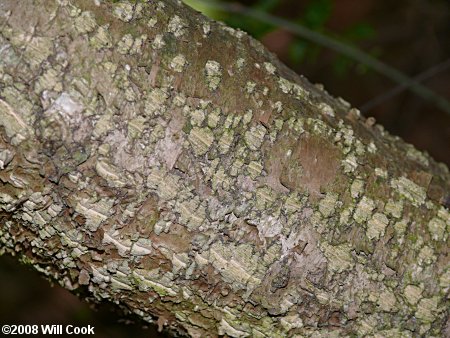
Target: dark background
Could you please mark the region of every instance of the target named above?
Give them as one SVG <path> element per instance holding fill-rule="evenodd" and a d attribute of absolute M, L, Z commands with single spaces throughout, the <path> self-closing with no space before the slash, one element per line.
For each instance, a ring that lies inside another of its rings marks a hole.
<path fill-rule="evenodd" d="M 450 101 L 450 2 L 446 0 L 400 0 L 394 1 L 362 0 L 247 0 L 239 3 L 286 18 L 329 36 L 357 47 L 411 77 L 441 65 L 423 84 Z M 305 75 L 311 82 L 324 84 L 326 90 L 335 96 L 340 96 L 362 111 L 365 116 L 372 116 L 388 130 L 415 145 L 418 149 L 428 151 L 436 160 L 450 164 L 450 114 L 441 111 L 431 102 L 425 101 L 410 91 L 405 90 L 390 98 L 378 102 L 381 96 L 390 93 L 398 85 L 362 65 L 336 52 L 300 38 L 282 29 L 234 14 L 208 10 L 208 15 L 224 21 L 229 25 L 243 29 L 259 39 L 284 62 L 299 73 Z M 143 324 L 132 317 L 124 319 L 109 306 L 103 306 L 97 311 L 92 311 L 88 305 L 58 286 L 52 287 L 34 271 L 19 264 L 12 257 L 0 257 L 0 324 L 56 324 L 93 325 L 96 329 L 96 337 L 158 337 L 155 328 L 142 328 Z M 195 5 L 195 0 L 189 2 Z"/>

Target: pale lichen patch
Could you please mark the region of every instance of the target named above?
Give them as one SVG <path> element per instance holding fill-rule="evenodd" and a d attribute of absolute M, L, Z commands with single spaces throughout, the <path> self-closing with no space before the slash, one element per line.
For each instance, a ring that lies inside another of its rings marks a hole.
<path fill-rule="evenodd" d="M 275 201 L 277 196 L 275 192 L 271 189 L 268 187 L 261 187 L 256 190 L 256 202 L 255 207 L 260 210 L 264 210 L 266 208 L 270 207 Z"/>
<path fill-rule="evenodd" d="M 301 86 L 296 83 L 294 83 L 284 78 L 280 77 L 279 81 L 278 82 L 279 87 L 283 93 L 287 94 L 291 94 L 298 99 L 307 99 L 309 95 L 309 92 Z"/>
<path fill-rule="evenodd" d="M 327 104 L 323 102 L 321 102 L 318 106 L 319 110 L 325 115 L 332 117 L 335 117 L 335 113 L 333 108 Z"/>
<path fill-rule="evenodd" d="M 146 119 L 141 116 L 136 118 L 129 121 L 128 124 L 128 135 L 129 137 L 134 139 L 139 138 L 144 130 L 145 126 Z"/>
<path fill-rule="evenodd" d="M 235 329 L 233 326 L 231 326 L 223 317 L 220 323 L 219 330 L 219 332 L 218 330 L 219 335 L 227 335 L 231 337 L 235 337 L 239 338 L 248 337 L 249 335 L 247 332 Z"/>
<path fill-rule="evenodd" d="M 341 225 L 345 225 L 349 224 L 350 219 L 352 210 L 351 208 L 347 208 L 343 210 L 340 215 L 339 222 Z"/>
<path fill-rule="evenodd" d="M 222 68 L 220 64 L 216 61 L 210 60 L 208 60 L 205 66 L 205 71 L 206 79 L 208 84 L 208 88 L 212 91 L 216 90 L 218 87 L 221 81 L 222 77 Z"/>
<path fill-rule="evenodd" d="M 364 181 L 360 179 L 355 179 L 352 183 L 350 189 L 351 194 L 352 198 L 356 198 L 355 199 L 361 196 L 364 190 Z"/>
<path fill-rule="evenodd" d="M 377 148 L 374 142 L 372 140 L 367 147 L 368 152 L 372 154 L 375 154 L 377 150 Z"/>
<path fill-rule="evenodd" d="M 209 120 L 207 122 L 209 127 L 212 128 L 216 128 L 218 125 L 221 117 L 220 114 L 220 109 L 215 109 L 208 115 L 207 119 Z"/>
<path fill-rule="evenodd" d="M 262 143 L 267 132 L 267 129 L 263 126 L 259 124 L 255 126 L 252 126 L 250 130 L 245 133 L 244 138 L 246 143 L 251 150 L 257 150 L 261 147 Z"/>
<path fill-rule="evenodd" d="M 108 131 L 112 130 L 113 126 L 112 119 L 112 114 L 106 114 L 102 116 L 95 122 L 95 126 L 93 132 L 93 136 L 95 137 L 99 137 L 106 134 Z"/>
<path fill-rule="evenodd" d="M 246 86 L 246 91 L 248 94 L 252 94 L 254 91 L 256 87 L 256 83 L 252 81 L 247 81 Z"/>
<path fill-rule="evenodd" d="M 166 111 L 166 107 L 165 103 L 169 96 L 167 92 L 163 89 L 159 88 L 155 88 L 146 96 L 144 103 L 144 111 L 147 116 L 158 116 Z"/>
<path fill-rule="evenodd" d="M 209 22 L 204 22 L 202 26 L 203 36 L 205 38 L 209 35 L 211 31 L 211 27 Z"/>
<path fill-rule="evenodd" d="M 186 64 L 186 58 L 181 54 L 179 54 L 172 59 L 170 63 L 170 67 L 176 72 L 177 72 L 181 73 L 183 70 Z"/>
<path fill-rule="evenodd" d="M 125 1 L 115 4 L 115 7 L 113 11 L 113 15 L 117 18 L 125 22 L 130 22 L 133 18 L 134 12 L 133 5 L 130 3 Z"/>
<path fill-rule="evenodd" d="M 219 169 L 215 171 L 213 175 L 211 180 L 213 191 L 217 191 L 218 189 L 222 189 L 226 191 L 228 191 L 229 190 L 231 185 L 231 181 L 228 174 L 226 173 L 224 168 L 220 167 Z"/>
<path fill-rule="evenodd" d="M 261 173 L 263 169 L 263 165 L 260 162 L 256 161 L 251 161 L 247 167 L 249 174 L 252 178 L 252 179 L 256 179 Z"/>
<path fill-rule="evenodd" d="M 249 220 L 252 224 L 256 224 L 259 234 L 260 239 L 263 240 L 267 237 L 274 237 L 280 234 L 283 229 L 284 223 L 285 223 L 282 218 L 271 216 L 273 215 L 263 215 L 259 219 Z"/>
<path fill-rule="evenodd" d="M 23 54 L 25 58 L 31 65 L 36 66 L 40 65 L 43 61 L 47 59 L 53 52 L 54 47 L 53 42 L 50 38 L 44 37 L 33 37 L 27 44 L 24 54 Z"/>
<path fill-rule="evenodd" d="M 128 256 L 129 252 L 130 252 L 132 243 L 130 239 L 121 240 L 117 238 L 116 237 L 120 236 L 118 231 L 114 231 L 110 233 L 104 231 L 102 242 L 104 244 L 111 244 L 115 246 L 120 256 L 124 257 Z"/>
<path fill-rule="evenodd" d="M 141 54 L 144 46 L 145 41 L 147 40 L 147 36 L 146 34 L 142 34 L 142 35 L 135 38 L 133 44 L 130 49 L 130 54 L 133 55 Z"/>
<path fill-rule="evenodd" d="M 382 178 L 386 179 L 388 176 L 387 170 L 383 169 L 384 168 L 380 168 L 376 167 L 374 171 L 375 175 L 381 178 Z"/>
<path fill-rule="evenodd" d="M 266 70 L 269 74 L 274 75 L 276 71 L 276 68 L 272 63 L 268 62 L 264 62 L 264 66 Z"/>
<path fill-rule="evenodd" d="M 244 32 L 238 29 L 234 29 L 234 28 L 223 25 L 220 25 L 220 28 L 228 33 L 233 36 L 239 39 L 241 39 L 245 34 Z"/>
<path fill-rule="evenodd" d="M 186 22 L 177 15 L 175 15 L 175 16 L 171 18 L 168 24 L 168 30 L 169 32 L 174 34 L 176 38 L 183 36 L 186 32 L 187 25 Z"/>
<path fill-rule="evenodd" d="M 394 224 L 394 228 L 397 233 L 399 237 L 403 236 L 408 226 L 408 223 L 404 220 L 400 220 Z"/>
<path fill-rule="evenodd" d="M 368 238 L 371 240 L 375 239 L 376 240 L 383 236 L 386 228 L 389 222 L 387 218 L 384 214 L 380 213 L 375 213 L 372 218 L 368 221 L 367 227 L 367 231 L 366 233 Z"/>
<path fill-rule="evenodd" d="M 187 254 L 188 253 L 182 253 L 180 254 L 174 254 L 171 261 L 173 266 L 173 273 L 177 273 L 181 270 L 188 268 L 189 258 Z"/>
<path fill-rule="evenodd" d="M 438 211 L 437 216 L 441 219 L 445 221 L 448 227 L 450 227 L 450 213 L 448 209 L 444 207 L 441 207 Z"/>
<path fill-rule="evenodd" d="M 14 157 L 16 153 L 8 149 L 4 149 L 0 148 L 0 170 L 3 170 L 11 161 Z"/>
<path fill-rule="evenodd" d="M 439 296 L 434 296 L 436 297 L 428 298 L 422 298 L 419 302 L 417 306 L 417 310 L 415 314 L 415 317 L 422 321 L 422 322 L 429 323 L 433 322 L 440 311 L 439 310 L 438 306 L 439 300 Z"/>
<path fill-rule="evenodd" d="M 150 239 L 143 238 L 139 238 L 137 241 L 132 243 L 130 254 L 134 256 L 142 256 L 150 254 L 153 252 L 152 243 Z"/>
<path fill-rule="evenodd" d="M 288 80 L 284 78 L 280 78 L 279 81 L 279 86 L 283 93 L 288 94 L 292 89 L 292 83 L 288 81 Z"/>
<path fill-rule="evenodd" d="M 214 242 L 209 251 L 209 258 L 214 268 L 218 270 L 226 282 L 230 284 L 231 287 L 237 290 L 243 288 L 254 289 L 261 281 L 258 277 L 258 273 L 255 274 L 255 270 L 258 266 L 259 256 L 252 254 L 253 249 L 249 244 L 237 245 L 228 245 L 217 242 Z"/>
<path fill-rule="evenodd" d="M 335 208 L 338 200 L 338 194 L 334 193 L 327 193 L 325 197 L 320 201 L 319 206 L 319 210 L 323 216 L 327 218 L 332 216 L 335 212 Z"/>
<path fill-rule="evenodd" d="M 134 41 L 134 39 L 132 35 L 130 34 L 125 34 L 122 38 L 118 43 L 116 48 L 119 53 L 123 55 L 129 54 L 128 53 L 133 45 Z"/>
<path fill-rule="evenodd" d="M 389 214 L 396 218 L 400 218 L 402 216 L 403 208 L 403 201 L 395 201 L 391 199 L 389 199 L 385 207 L 385 211 Z"/>
<path fill-rule="evenodd" d="M 14 145 L 18 145 L 24 140 L 28 138 L 31 132 L 19 114 L 13 110 L 13 109 L 9 104 L 4 101 L 0 99 L 0 125 L 4 128 L 7 137 L 11 139 L 11 143 Z"/>
<path fill-rule="evenodd" d="M 164 47 L 166 43 L 165 44 L 164 38 L 162 34 L 157 34 L 154 38 L 152 42 L 152 45 L 153 49 L 160 49 Z"/>
<path fill-rule="evenodd" d="M 372 212 L 375 208 L 375 202 L 371 199 L 365 196 L 363 196 L 363 197 L 357 206 L 353 217 L 357 223 L 363 223 L 365 222 L 372 216 Z"/>
<path fill-rule="evenodd" d="M 447 237 L 446 229 L 446 225 L 444 221 L 438 217 L 434 217 L 429 221 L 428 225 L 428 229 L 430 233 L 433 240 L 438 241 L 445 241 Z"/>
<path fill-rule="evenodd" d="M 96 28 L 97 24 L 94 16 L 91 12 L 87 11 L 86 11 L 81 14 L 81 15 L 76 18 L 75 17 L 74 25 L 75 29 L 80 33 L 83 34 L 91 32 Z"/>
<path fill-rule="evenodd" d="M 156 25 L 158 21 L 156 17 L 154 17 L 150 18 L 147 22 L 147 26 L 150 28 L 156 27 L 154 26 Z"/>
<path fill-rule="evenodd" d="M 112 186 L 121 187 L 125 186 L 126 183 L 123 179 L 123 175 L 120 170 L 120 169 L 111 164 L 108 160 L 104 159 L 99 159 L 96 163 L 95 169 L 99 176 L 103 177 L 106 181 L 112 185 Z"/>
<path fill-rule="evenodd" d="M 288 315 L 281 318 L 280 323 L 282 326 L 286 331 L 290 331 L 291 329 L 300 328 L 304 326 L 303 322 L 299 315 L 297 314 L 291 314 L 293 315 Z"/>
<path fill-rule="evenodd" d="M 333 246 L 325 242 L 320 245 L 321 250 L 324 254 L 328 261 L 329 268 L 333 271 L 339 273 L 348 270 L 352 269 L 354 265 L 354 261 L 351 254 L 352 247 L 348 244 L 344 244 Z"/>
<path fill-rule="evenodd" d="M 179 291 L 177 287 L 165 276 L 161 276 L 159 269 L 149 270 L 139 269 L 135 269 L 132 273 L 134 280 L 138 287 L 142 291 L 147 291 L 151 289 L 158 293 L 162 297 L 169 296 L 173 297 L 177 295 Z"/>
<path fill-rule="evenodd" d="M 227 130 L 225 130 L 218 142 L 218 143 L 220 150 L 221 153 L 224 154 L 228 152 L 234 140 L 234 134 L 233 130 L 229 129 Z"/>
<path fill-rule="evenodd" d="M 404 296 L 406 300 L 409 304 L 413 305 L 417 304 L 422 297 L 423 288 L 418 286 L 412 285 L 407 285 L 404 290 Z"/>
<path fill-rule="evenodd" d="M 388 312 L 392 312 L 396 310 L 396 306 L 397 302 L 395 294 L 391 291 L 389 290 L 385 290 L 381 293 L 380 293 L 377 301 L 379 306 L 382 311 Z"/>
<path fill-rule="evenodd" d="M 237 159 L 232 163 L 229 174 L 234 177 L 239 175 L 240 171 L 240 169 L 244 164 L 243 160 L 239 159 Z"/>
<path fill-rule="evenodd" d="M 253 111 L 249 109 L 249 110 L 246 111 L 243 117 L 242 122 L 244 125 L 244 126 L 248 124 L 249 124 L 249 123 L 252 119 L 253 115 Z"/>
<path fill-rule="evenodd" d="M 193 230 L 198 229 L 202 224 L 206 217 L 206 211 L 204 207 L 200 203 L 198 197 L 184 201 L 181 203 L 177 204 L 176 209 L 180 214 L 180 222 L 188 227 L 188 229 Z"/>
<path fill-rule="evenodd" d="M 425 189 L 407 178 L 403 176 L 398 179 L 391 179 L 391 186 L 399 192 L 403 196 L 409 200 L 413 205 L 417 207 L 422 205 L 426 199 L 426 193 Z"/>
<path fill-rule="evenodd" d="M 342 166 L 345 173 L 350 173 L 355 171 L 358 166 L 357 158 L 356 158 L 355 154 L 351 153 L 342 161 Z"/>
<path fill-rule="evenodd" d="M 434 255 L 434 251 L 430 246 L 426 245 L 420 250 L 418 257 L 418 263 L 421 265 L 429 265 L 435 262 L 437 258 L 435 254 Z"/>
<path fill-rule="evenodd" d="M 167 200 L 171 200 L 175 198 L 179 193 L 181 189 L 181 184 L 180 179 L 178 176 L 171 174 L 167 174 L 166 170 L 154 168 L 151 172 L 147 179 L 147 185 L 151 188 L 156 189 L 158 193 L 163 199 Z"/>
<path fill-rule="evenodd" d="M 406 145 L 408 149 L 406 153 L 407 157 L 421 164 L 426 167 L 430 166 L 429 165 L 429 161 L 427 157 L 420 151 L 416 149 L 413 145 L 408 144 Z"/>
<path fill-rule="evenodd" d="M 201 109 L 195 109 L 195 110 L 190 112 L 190 121 L 192 126 L 196 126 L 201 127 L 202 124 L 205 118 L 205 112 Z M 184 107 L 187 108 L 187 106 Z M 189 111 L 188 109 L 187 111 Z"/>
<path fill-rule="evenodd" d="M 109 216 L 113 213 L 112 208 L 115 199 L 110 199 L 104 198 L 97 202 L 93 202 L 88 199 L 83 199 L 78 202 L 75 207 L 75 211 L 83 215 L 86 219 L 86 227 L 91 231 L 96 231 L 101 224 L 108 219 Z"/>
<path fill-rule="evenodd" d="M 99 27 L 96 32 L 92 38 L 90 38 L 90 43 L 95 49 L 108 48 L 112 47 L 113 44 L 111 36 L 109 32 L 109 28 L 108 24 L 103 26 Z"/>
<path fill-rule="evenodd" d="M 212 132 L 209 128 L 203 128 L 195 127 L 191 129 L 188 139 L 193 147 L 194 151 L 197 156 L 205 154 L 207 152 L 214 140 L 214 136 Z"/>
<path fill-rule="evenodd" d="M 242 70 L 246 62 L 244 58 L 240 58 L 238 60 L 237 58 L 236 64 L 236 68 L 237 66 L 238 70 Z"/>
<path fill-rule="evenodd" d="M 440 276 L 439 281 L 439 285 L 442 289 L 444 293 L 447 293 L 450 287 L 450 269 L 448 269 Z"/>

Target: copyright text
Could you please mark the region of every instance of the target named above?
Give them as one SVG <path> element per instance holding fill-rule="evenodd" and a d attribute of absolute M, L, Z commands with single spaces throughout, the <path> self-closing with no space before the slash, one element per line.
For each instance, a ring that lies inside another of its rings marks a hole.
<path fill-rule="evenodd" d="M 47 324 L 43 325 L 10 325 L 4 324 L 1 328 L 2 333 L 6 335 L 34 335 L 38 334 L 47 335 L 95 335 L 94 326 L 90 325 L 84 326 L 67 325 L 57 324 L 51 325 Z"/>

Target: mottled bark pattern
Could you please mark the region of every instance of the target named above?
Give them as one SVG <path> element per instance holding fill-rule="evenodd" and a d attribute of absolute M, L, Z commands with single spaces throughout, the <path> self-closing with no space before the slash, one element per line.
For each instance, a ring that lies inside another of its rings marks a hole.
<path fill-rule="evenodd" d="M 30 1 L 0 0 L 0 251 L 19 255 L 24 261 L 69 289 L 86 288 L 95 301 L 110 300 L 177 333 L 200 337 L 360 336 L 366 335 L 379 337 L 440 336 L 446 335 L 450 274 L 448 258 L 449 210 L 443 205 L 449 191 L 449 169 L 360 116 L 358 111 L 287 69 L 258 43 L 244 33 L 209 20 L 175 0 L 120 2 L 86 0 Z"/>

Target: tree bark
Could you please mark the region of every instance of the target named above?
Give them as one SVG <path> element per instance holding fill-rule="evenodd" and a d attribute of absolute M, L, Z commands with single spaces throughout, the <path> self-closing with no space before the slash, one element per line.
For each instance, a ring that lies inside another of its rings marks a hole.
<path fill-rule="evenodd" d="M 109 300 L 151 322 L 156 321 L 174 334 L 198 337 L 375 336 L 379 337 L 448 336 L 448 296 L 450 277 L 448 246 L 450 173 L 447 168 L 359 114 L 358 110 L 288 69 L 249 35 L 205 18 L 176 0 L 124 2 L 83 0 L 31 1 L 0 0 L 0 252 L 19 255 L 24 262 L 72 291 L 88 290 L 88 298 L 97 302 Z"/>

